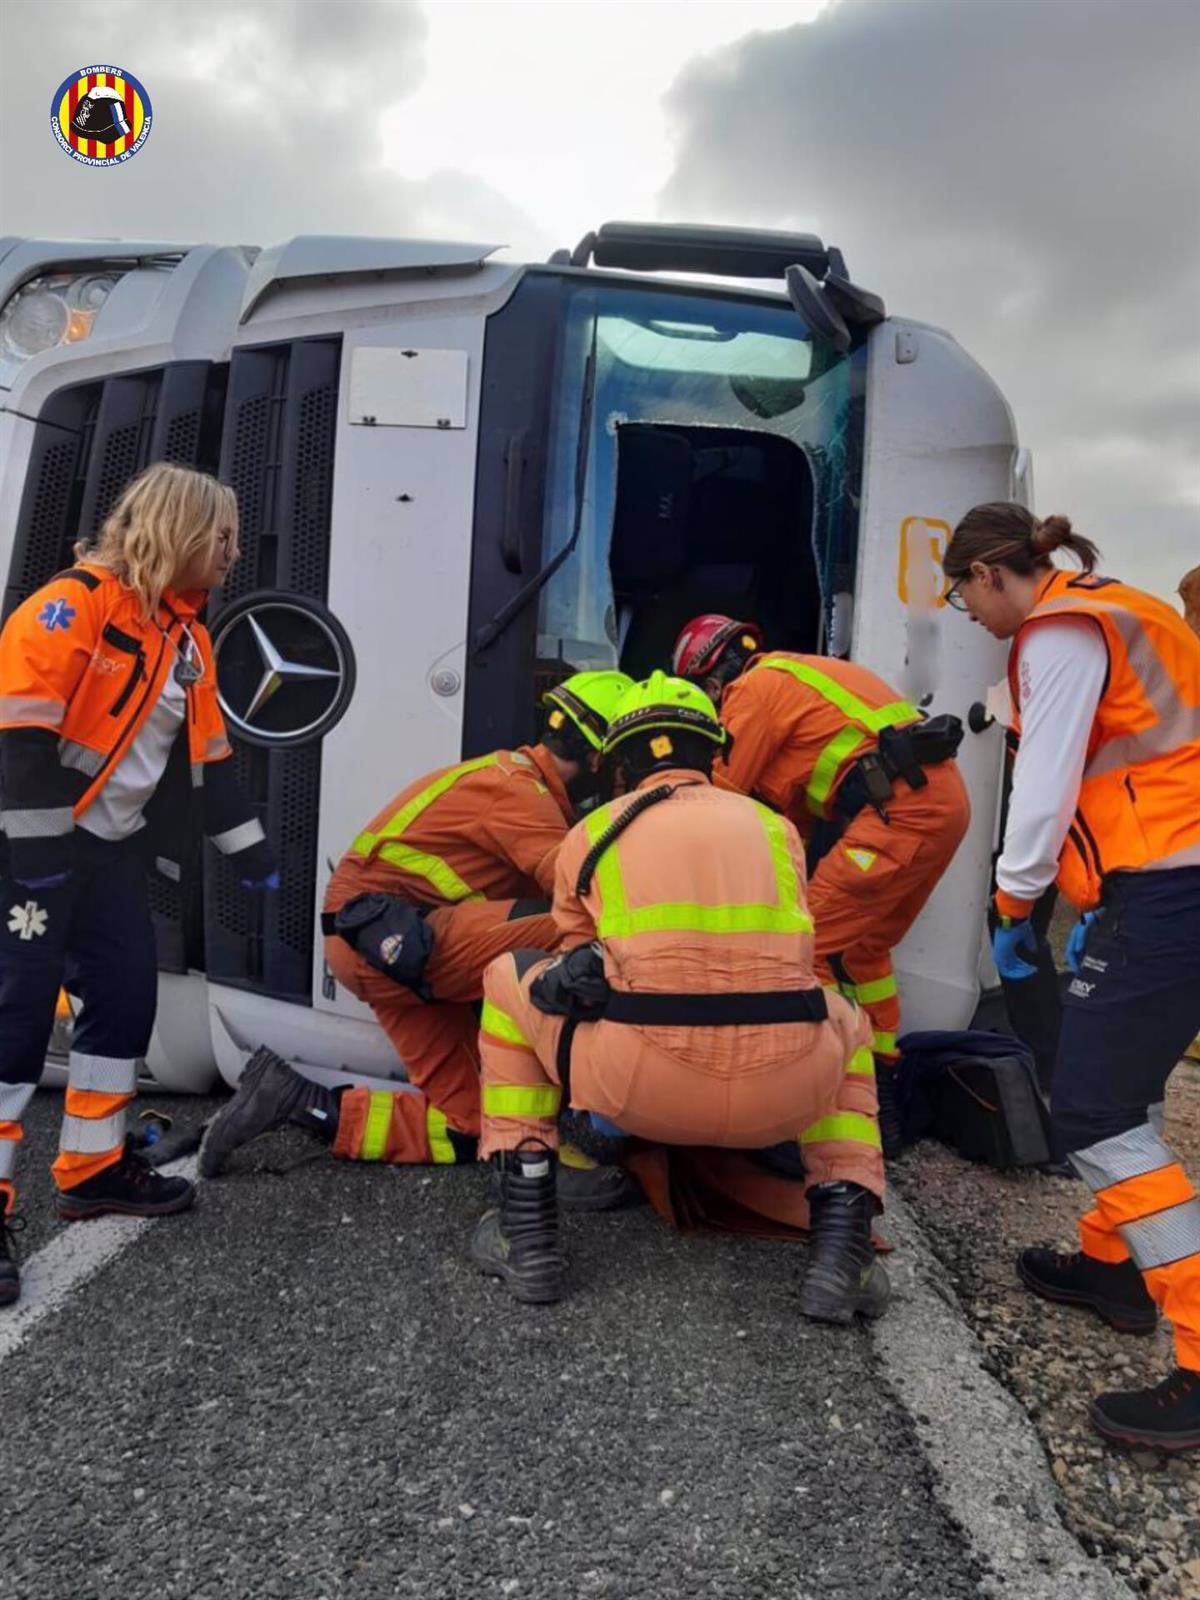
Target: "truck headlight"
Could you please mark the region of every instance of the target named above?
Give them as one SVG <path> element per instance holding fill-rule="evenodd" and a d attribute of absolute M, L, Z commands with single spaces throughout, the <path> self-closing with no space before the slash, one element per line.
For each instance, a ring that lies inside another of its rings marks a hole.
<path fill-rule="evenodd" d="M 123 274 L 118 271 L 90 271 L 81 273 L 58 273 L 39 276 L 24 284 L 0 311 L 0 376 L 11 379 L 15 369 L 41 352 L 89 338 L 96 315 Z"/>

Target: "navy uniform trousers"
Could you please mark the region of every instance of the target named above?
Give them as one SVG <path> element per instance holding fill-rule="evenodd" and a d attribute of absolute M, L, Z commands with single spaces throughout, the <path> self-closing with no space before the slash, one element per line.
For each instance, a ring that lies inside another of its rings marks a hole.
<path fill-rule="evenodd" d="M 124 1144 L 124 1107 L 135 1091 L 137 1064 L 148 1048 L 156 1009 L 157 966 L 143 849 L 139 837 L 119 842 L 101 841 L 79 828 L 74 837 L 75 871 L 60 887 L 29 889 L 10 878 L 3 843 L 0 839 L 0 1188 L 11 1188 L 22 1114 L 42 1073 L 61 986 L 83 1001 L 74 1026 L 61 1154 L 54 1171 L 61 1187 L 70 1187 L 117 1157 Z"/>

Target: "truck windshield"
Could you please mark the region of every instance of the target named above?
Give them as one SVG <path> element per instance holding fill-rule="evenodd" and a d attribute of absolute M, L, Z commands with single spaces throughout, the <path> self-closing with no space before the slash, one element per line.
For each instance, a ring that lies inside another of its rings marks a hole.
<path fill-rule="evenodd" d="M 581 396 L 594 338 L 595 368 L 578 545 L 540 595 L 537 655 L 543 672 L 556 661 L 577 669 L 620 664 L 637 673 L 662 664 L 672 630 L 695 611 L 719 609 L 759 617 L 775 605 L 775 642 L 817 648 L 827 625 L 822 598 L 849 584 L 854 552 L 861 431 L 862 350 L 842 358 L 815 346 L 791 307 L 719 295 L 583 283 L 568 295 L 554 405 L 542 544 L 543 563 L 564 547 L 575 524 Z"/>

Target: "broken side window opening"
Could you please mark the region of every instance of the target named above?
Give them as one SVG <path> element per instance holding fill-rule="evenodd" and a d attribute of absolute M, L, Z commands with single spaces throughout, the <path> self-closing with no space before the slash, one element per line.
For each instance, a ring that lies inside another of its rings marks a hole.
<path fill-rule="evenodd" d="M 562 549 L 575 523 L 580 388 L 594 340 L 595 378 L 578 545 L 539 597 L 538 674 L 619 665 L 636 676 L 668 663 L 675 634 L 689 617 L 705 610 L 727 611 L 760 621 L 775 647 L 823 651 L 829 643 L 834 600 L 852 593 L 858 517 L 865 355 L 863 347 L 842 358 L 814 345 L 791 308 L 704 295 L 587 285 L 568 296 L 554 415 L 560 419 L 548 465 L 542 560 Z"/>

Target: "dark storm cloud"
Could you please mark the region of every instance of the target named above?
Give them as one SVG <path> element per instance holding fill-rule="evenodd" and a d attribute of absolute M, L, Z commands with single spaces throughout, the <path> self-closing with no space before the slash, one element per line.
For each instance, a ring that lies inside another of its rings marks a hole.
<path fill-rule="evenodd" d="M 1198 354 L 1200 7 L 1187 0 L 839 0 L 811 24 L 753 37 L 685 68 L 668 101 L 678 137 L 676 169 L 661 200 L 662 215 L 815 228 L 845 249 L 853 277 L 884 294 L 890 310 L 947 326 L 996 378 L 1014 406 L 1023 439 L 1035 447 L 1039 507 L 1066 510 L 1119 554 L 1132 531 L 1150 541 L 1158 587 L 1195 557 L 1200 534 L 1194 424 L 1200 391 Z"/>
<path fill-rule="evenodd" d="M 9 64 L 0 132 L 0 217 L 5 231 L 29 235 L 146 237 L 268 243 L 301 231 L 475 236 L 485 224 L 500 242 L 528 225 L 502 196 L 466 174 L 441 172 L 421 181 L 408 181 L 379 167 L 379 116 L 385 109 L 413 92 L 422 80 L 425 20 L 415 0 L 115 0 L 98 7 L 90 0 L 5 0 L 4 39 Z M 144 83 L 154 106 L 154 129 L 141 153 L 117 170 L 96 171 L 70 161 L 47 133 L 51 95 L 67 74 L 94 61 L 123 65 Z"/>

